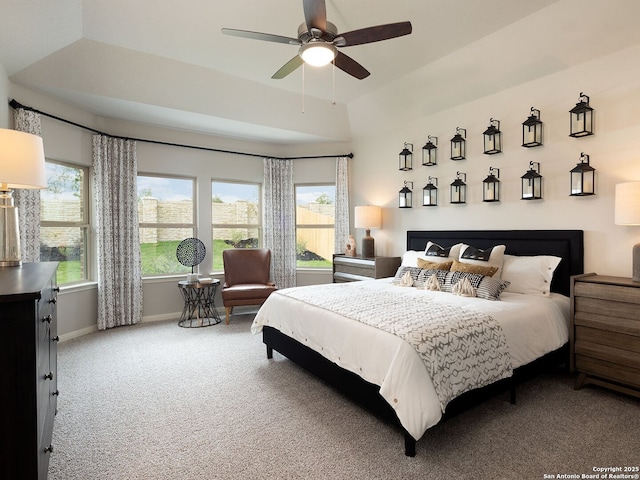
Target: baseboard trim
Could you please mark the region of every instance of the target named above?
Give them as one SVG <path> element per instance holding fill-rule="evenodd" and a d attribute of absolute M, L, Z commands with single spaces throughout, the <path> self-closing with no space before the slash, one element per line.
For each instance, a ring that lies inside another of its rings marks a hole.
<path fill-rule="evenodd" d="M 143 316 L 141 322 L 142 323 L 162 321 L 169 320 L 177 320 L 181 317 L 181 312 L 174 312 L 172 313 L 161 314 L 155 315 Z"/>
<path fill-rule="evenodd" d="M 83 336 L 97 331 L 97 325 L 94 325 L 70 332 L 59 336 L 60 342 L 64 342 L 69 340 Z"/>
<path fill-rule="evenodd" d="M 143 316 L 140 323 L 146 323 L 170 320 L 175 320 L 177 322 L 180 317 L 182 312 L 174 312 L 172 313 L 161 314 L 155 315 Z M 64 342 L 76 338 L 92 333 L 96 331 L 98 326 L 94 325 L 70 332 L 59 336 L 60 342 Z M 224 309 L 217 308 L 217 310 L 224 320 Z"/>

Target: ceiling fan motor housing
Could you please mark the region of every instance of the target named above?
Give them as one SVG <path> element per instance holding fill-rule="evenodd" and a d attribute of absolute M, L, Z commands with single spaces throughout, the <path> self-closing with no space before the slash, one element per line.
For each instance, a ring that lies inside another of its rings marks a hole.
<path fill-rule="evenodd" d="M 301 24 L 298 29 L 298 39 L 304 44 L 315 38 L 323 40 L 327 42 L 332 42 L 337 36 L 338 31 L 336 26 L 327 20 L 326 25 L 326 30 L 314 29 L 309 30 L 306 23 Z"/>

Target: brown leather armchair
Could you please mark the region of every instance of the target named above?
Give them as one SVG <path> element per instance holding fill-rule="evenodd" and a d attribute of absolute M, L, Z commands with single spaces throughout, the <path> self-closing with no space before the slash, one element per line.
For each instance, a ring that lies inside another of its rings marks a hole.
<path fill-rule="evenodd" d="M 251 305 L 261 305 L 277 287 L 270 280 L 270 267 L 271 253 L 269 249 L 263 248 L 235 248 L 222 251 L 225 279 L 221 293 L 226 313 L 226 324 L 228 325 L 234 306 Z"/>

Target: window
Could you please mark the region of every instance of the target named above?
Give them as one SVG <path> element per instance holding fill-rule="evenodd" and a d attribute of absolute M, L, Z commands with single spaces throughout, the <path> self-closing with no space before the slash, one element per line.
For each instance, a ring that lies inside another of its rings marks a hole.
<path fill-rule="evenodd" d="M 140 231 L 140 240 L 142 271 L 143 276 L 170 274 L 191 273 L 191 266 L 186 266 L 179 263 L 176 256 L 176 248 L 183 239 L 195 237 L 196 230 L 195 219 L 195 179 L 191 178 L 160 176 L 144 174 L 137 177 L 138 211 Z"/>
<path fill-rule="evenodd" d="M 41 218 L 40 239 L 40 261 L 60 261 L 57 273 L 57 282 L 61 285 L 70 284 L 89 280 L 87 252 L 88 248 L 89 229 L 88 186 L 88 168 L 46 160 L 46 172 L 48 188 L 41 192 L 41 200 L 40 213 Z"/>
<path fill-rule="evenodd" d="M 296 185 L 296 233 L 297 267 L 323 268 L 331 268 L 334 249 L 335 207 L 335 185 Z"/>
<path fill-rule="evenodd" d="M 212 180 L 212 213 L 213 271 L 223 271 L 222 250 L 229 248 L 251 248 L 261 246 L 261 205 L 260 201 L 261 195 L 260 184 L 228 182 Z"/>

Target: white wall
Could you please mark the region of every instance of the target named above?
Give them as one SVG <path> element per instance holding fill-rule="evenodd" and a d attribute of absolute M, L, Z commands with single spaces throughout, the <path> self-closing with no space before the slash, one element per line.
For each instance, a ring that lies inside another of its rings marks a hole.
<path fill-rule="evenodd" d="M 640 240 L 640 227 L 614 226 L 614 187 L 617 182 L 640 180 L 640 46 L 623 51 L 445 110 L 410 119 L 387 132 L 375 131 L 354 141 L 355 157 L 352 164 L 353 205 L 374 204 L 384 207 L 382 229 L 373 231 L 377 254 L 401 254 L 406 244 L 405 231 L 412 229 L 581 229 L 585 231 L 585 270 L 602 274 L 631 276 L 631 246 Z M 569 137 L 569 111 L 575 104 L 581 91 L 589 96 L 596 115 L 595 135 L 579 139 Z M 569 172 L 578 162 L 581 151 L 590 155 L 591 164 L 596 170 L 596 197 L 569 197 Z M 544 199 L 539 201 L 520 201 L 520 178 L 528 169 L 529 161 L 540 162 L 544 183 Z M 521 147 L 522 123 L 527 117 L 532 106 L 540 110 L 544 128 L 544 146 L 531 149 Z M 500 120 L 504 139 L 503 154 L 483 155 L 483 133 L 492 117 Z M 502 185 L 502 201 L 498 203 L 482 203 L 481 181 L 488 175 L 490 166 L 499 168 Z M 457 171 L 467 172 L 468 205 L 449 205 L 449 187 Z M 450 140 L 458 126 L 467 129 L 467 160 L 450 161 Z M 422 189 L 430 175 L 439 178 L 439 207 L 422 207 Z M 428 135 L 438 136 L 438 166 L 426 167 L 421 165 L 421 147 L 426 143 Z M 409 172 L 398 171 L 398 156 L 404 142 L 414 143 L 414 169 Z M 398 209 L 398 193 L 405 180 L 413 181 L 414 209 Z M 454 56 L 441 62 L 454 62 Z M 356 231 L 359 239 L 364 234 Z"/>
<path fill-rule="evenodd" d="M 0 98 L 2 101 L 0 104 L 0 128 L 8 128 L 10 124 L 9 121 L 9 112 L 8 99 L 9 95 L 10 83 L 6 71 L 0 62 Z"/>

